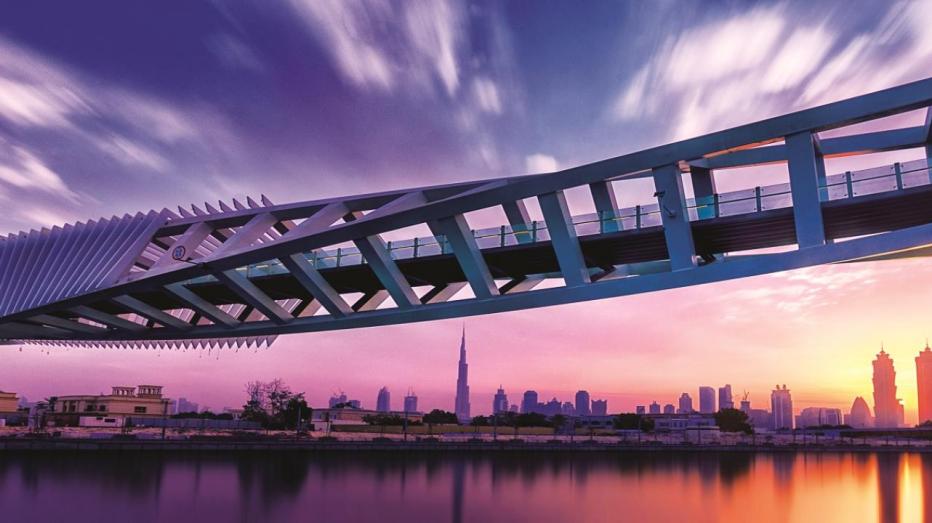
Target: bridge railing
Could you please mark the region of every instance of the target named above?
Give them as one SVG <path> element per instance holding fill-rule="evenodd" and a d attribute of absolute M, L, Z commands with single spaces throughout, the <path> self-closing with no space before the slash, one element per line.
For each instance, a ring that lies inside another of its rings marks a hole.
<path fill-rule="evenodd" d="M 926 159 L 911 161 L 828 176 L 820 184 L 820 200 L 831 201 L 905 189 L 932 184 L 932 172 Z M 715 194 L 710 199 L 687 199 L 687 207 L 691 221 L 754 213 L 793 206 L 789 182 Z M 580 237 L 661 226 L 662 222 L 658 203 L 619 209 L 615 211 L 574 216 L 572 221 L 577 233 Z M 518 229 L 508 225 L 471 231 L 480 249 L 486 249 L 549 241 L 550 235 L 545 222 L 536 220 Z M 394 261 L 453 253 L 453 248 L 443 235 L 391 241 L 386 245 Z M 318 269 L 326 269 L 366 264 L 365 259 L 356 247 L 341 247 L 336 249 L 319 249 L 306 254 L 306 259 Z M 285 274 L 289 272 L 279 261 L 249 265 L 238 270 L 249 278 Z M 203 276 L 187 283 L 200 283 L 217 281 L 214 276 Z"/>

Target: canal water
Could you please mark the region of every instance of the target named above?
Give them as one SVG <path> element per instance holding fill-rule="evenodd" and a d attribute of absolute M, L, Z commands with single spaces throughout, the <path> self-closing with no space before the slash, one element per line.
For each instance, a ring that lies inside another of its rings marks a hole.
<path fill-rule="evenodd" d="M 809 522 L 932 521 L 932 455 L 880 453 L 798 454 L 749 454 L 682 453 L 644 454 L 468 454 L 464 455 L 361 453 L 314 454 L 297 452 L 218 454 L 85 453 L 0 454 L 0 521 L 7 522 L 286 522 L 293 521 L 516 522 L 520 521 Z"/>

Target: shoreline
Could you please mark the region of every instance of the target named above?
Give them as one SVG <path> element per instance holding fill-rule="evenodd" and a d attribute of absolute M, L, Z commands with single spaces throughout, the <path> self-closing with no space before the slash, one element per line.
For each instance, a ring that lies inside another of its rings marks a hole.
<path fill-rule="evenodd" d="M 467 442 L 383 441 L 328 441 L 306 440 L 291 441 L 209 440 L 97 440 L 81 438 L 29 439 L 0 439 L 0 455 L 7 452 L 89 452 L 112 451 L 175 452 L 281 452 L 286 451 L 343 452 L 374 451 L 379 452 L 472 453 L 616 453 L 787 453 L 791 452 L 820 453 L 932 453 L 932 446 L 892 445 L 816 445 L 714 445 L 609 443 L 577 442 L 573 443 L 490 441 Z"/>

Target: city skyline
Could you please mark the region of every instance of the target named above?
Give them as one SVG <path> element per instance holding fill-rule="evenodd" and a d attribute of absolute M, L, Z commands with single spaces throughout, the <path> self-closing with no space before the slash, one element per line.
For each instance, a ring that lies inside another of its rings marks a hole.
<path fill-rule="evenodd" d="M 121 5 L 106 13 L 87 6 L 62 6 L 60 22 L 48 21 L 37 6 L 19 5 L 0 20 L 0 49 L 9 60 L 2 72 L 3 97 L 31 93 L 32 113 L 0 106 L 4 140 L 0 145 L 1 167 L 43 177 L 2 179 L 0 197 L 11 211 L 0 218 L 3 233 L 140 209 L 267 194 L 274 201 L 283 202 L 563 168 L 923 78 L 932 62 L 928 2 L 901 4 L 768 5 L 607 5 L 597 14 L 562 8 L 528 10 L 518 5 L 458 7 L 438 17 L 412 6 L 412 18 L 429 24 L 405 28 L 378 14 L 370 27 L 353 12 L 340 12 L 346 26 L 285 6 L 258 14 L 242 7 L 208 8 L 185 14 L 190 24 L 176 24 L 176 14 L 152 12 L 140 18 Z M 924 296 L 915 290 L 932 281 L 932 265 L 924 259 L 823 267 L 639 296 L 470 319 L 472 403 L 476 413 L 486 412 L 500 383 L 513 393 L 535 387 L 543 397 L 570 398 L 580 387 L 609 400 L 612 410 L 677 398 L 687 384 L 728 383 L 749 393 L 754 405 L 766 405 L 774 381 L 792 383 L 795 405 L 849 408 L 854 397 L 871 398 L 869 361 L 881 339 L 905 376 L 915 373 L 908 365 L 929 333 Z M 450 338 L 459 321 L 279 337 L 273 349 L 216 354 L 51 348 L 52 356 L 31 348 L 1 347 L 0 386 L 37 399 L 56 392 L 107 389 L 114 375 L 132 384 L 160 380 L 170 391 L 216 407 L 239 404 L 244 382 L 280 377 L 322 405 L 336 387 L 371 402 L 382 383 L 399 392 L 416 383 L 421 404 L 452 406 Z M 337 51 L 361 34 L 384 66 L 378 74 L 342 59 Z M 882 153 L 858 164 L 841 157 L 826 162 L 832 173 L 912 158 L 900 153 Z M 418 44 L 420 33 L 449 35 L 445 62 Z M 908 423 L 917 420 L 915 379 L 898 382 Z M 808 61 L 774 60 L 801 38 L 811 44 Z M 745 169 L 715 173 L 719 191 L 741 188 Z M 623 207 L 651 197 L 654 187 L 617 194 Z M 707 73 L 686 83 L 676 81 L 684 60 Z M 386 47 L 371 27 L 393 27 L 399 41 Z M 780 169 L 759 168 L 760 184 L 784 180 Z M 897 120 L 921 126 L 924 115 L 909 113 Z M 572 209 L 588 196 L 571 191 L 566 197 Z M 478 213 L 473 226 L 498 224 Z M 104 15 L 121 16 L 125 25 L 115 27 Z M 293 56 L 306 57 L 311 67 L 296 67 Z M 175 25 L 171 36 L 152 28 Z M 727 43 L 756 41 L 744 50 Z M 837 60 L 859 56 L 848 68 Z M 663 373 L 647 372 L 663 360 Z"/>
<path fill-rule="evenodd" d="M 479 398 L 480 408 L 471 415 L 487 415 L 493 413 L 493 405 L 499 392 L 503 394 L 506 401 L 510 390 L 512 395 L 516 397 L 522 397 L 517 403 L 508 403 L 517 407 L 523 412 L 523 398 L 522 394 L 535 393 L 535 397 L 538 404 L 543 405 L 547 403 L 543 398 L 562 398 L 561 404 L 575 405 L 580 397 L 590 397 L 593 404 L 600 398 L 604 401 L 611 399 L 615 401 L 608 413 L 629 412 L 634 412 L 638 406 L 644 406 L 645 412 L 649 411 L 648 407 L 656 403 L 660 412 L 664 412 L 664 407 L 671 405 L 665 400 L 671 400 L 675 407 L 676 412 L 680 413 L 680 407 L 675 405 L 687 395 L 693 412 L 702 412 L 702 394 L 705 389 L 709 389 L 715 400 L 715 408 L 712 412 L 720 410 L 721 406 L 718 402 L 724 390 L 728 390 L 727 397 L 733 398 L 730 383 L 718 388 L 700 385 L 693 388 L 699 393 L 692 391 L 679 392 L 671 396 L 655 395 L 640 391 L 604 391 L 591 394 L 585 389 L 578 390 L 533 388 L 525 389 L 499 384 L 493 392 L 481 392 L 474 398 Z M 841 399 L 837 402 L 828 402 L 808 399 L 801 402 L 795 398 L 794 391 L 793 408 L 794 417 L 800 414 L 806 409 L 838 409 L 846 416 L 851 412 L 852 399 Z M 903 397 L 903 393 L 895 392 L 911 389 L 908 385 L 913 375 L 917 375 L 917 384 L 919 376 L 917 369 L 916 373 L 907 372 L 897 380 L 895 372 L 893 378 L 895 385 L 893 395 L 907 407 L 903 412 L 909 412 L 908 405 L 919 405 L 918 390 L 913 386 L 913 397 Z M 414 403 L 422 406 L 428 405 L 427 411 L 437 408 L 456 412 L 456 398 L 454 393 L 452 404 L 448 407 L 444 405 L 442 400 L 437 404 L 435 399 L 443 394 L 430 394 L 431 402 L 422 401 L 413 393 L 413 389 L 410 385 L 404 388 L 408 391 L 404 397 L 405 401 L 410 397 L 415 398 Z M 365 394 L 360 394 L 355 390 L 350 396 L 341 388 L 331 390 L 327 398 L 318 400 L 312 396 L 308 396 L 310 406 L 322 406 L 326 404 L 332 404 L 340 398 L 355 397 L 365 397 Z M 228 408 L 237 408 L 242 406 L 234 400 L 225 402 L 213 402 L 199 401 L 194 403 L 203 409 L 211 409 L 218 412 Z M 873 389 L 873 383 L 871 383 L 869 392 L 865 397 L 871 398 L 868 408 L 872 418 L 872 425 L 885 426 L 889 425 L 889 420 L 876 421 L 876 402 Z M 882 347 L 880 353 L 874 355 L 883 361 L 884 369 L 888 363 L 895 366 L 895 358 L 890 357 L 886 347 Z M 757 410 L 770 403 L 772 398 L 758 393 L 752 407 Z M 384 394 L 391 408 L 391 385 L 378 386 L 377 392 L 380 397 Z M 922 350 L 916 351 L 916 355 L 910 361 L 918 364 L 922 355 L 932 353 L 926 342 Z M 25 392 L 20 392 L 14 388 L 7 386 L 4 390 L 11 390 L 18 392 L 20 396 L 43 397 L 50 395 Z M 459 355 L 464 358 L 465 344 L 465 326 L 460 337 Z M 166 394 L 177 401 L 185 400 L 188 396 L 194 398 L 194 394 L 185 394 L 175 395 L 170 393 Z M 191 349 L 193 353 L 203 352 L 197 359 L 204 359 L 204 355 L 215 354 L 217 349 L 198 351 Z M 48 349 L 39 349 L 35 347 L 23 348 L 24 351 L 39 351 L 48 356 L 52 356 Z M 904 422 L 908 427 L 919 422 L 917 414 L 916 420 L 910 420 L 907 415 Z M 367 401 L 348 400 L 366 407 Z M 372 404 L 375 410 L 379 410 L 379 402 L 377 398 Z M 885 387 L 889 377 L 885 375 L 881 387 Z M 488 408 L 483 407 L 483 400 L 488 396 Z M 756 396 L 745 391 L 753 402 Z M 164 351 L 165 356 L 172 356 L 172 351 Z M 256 354 L 267 349 L 261 349 L 252 351 Z M 906 382 L 907 387 L 901 387 L 900 381 Z M 462 358 L 458 364 L 461 369 L 464 362 Z M 295 385 L 295 390 L 301 390 L 300 385 Z M 732 399 L 732 408 L 738 408 Z M 106 389 L 109 385 L 97 388 Z M 338 394 L 331 391 L 340 390 Z M 155 357 L 161 358 L 161 353 Z M 625 397 L 630 401 L 625 403 Z M 861 398 L 860 394 L 855 399 Z M 85 390 L 79 392 L 89 392 Z M 470 400 L 470 404 L 475 402 Z M 467 383 L 467 392 L 469 387 Z"/>

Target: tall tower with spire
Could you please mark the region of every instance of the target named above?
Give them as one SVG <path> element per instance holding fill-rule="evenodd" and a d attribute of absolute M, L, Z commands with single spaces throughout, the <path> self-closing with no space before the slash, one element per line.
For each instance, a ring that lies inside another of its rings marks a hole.
<path fill-rule="evenodd" d="M 921 423 L 932 420 L 932 352 L 927 339 L 925 348 L 919 354 L 915 359 L 917 372 L 918 412 L 918 423 Z"/>
<path fill-rule="evenodd" d="M 873 362 L 873 386 L 875 426 L 879 428 L 891 428 L 900 426 L 900 413 L 902 408 L 896 396 L 897 390 L 895 382 L 896 374 L 892 358 L 882 348 Z"/>
<path fill-rule="evenodd" d="M 466 361 L 465 328 L 465 324 L 463 327 L 459 358 L 457 382 L 456 386 L 455 413 L 458 419 L 462 423 L 467 423 L 471 420 L 470 411 L 469 391 L 468 380 L 468 365 Z"/>

